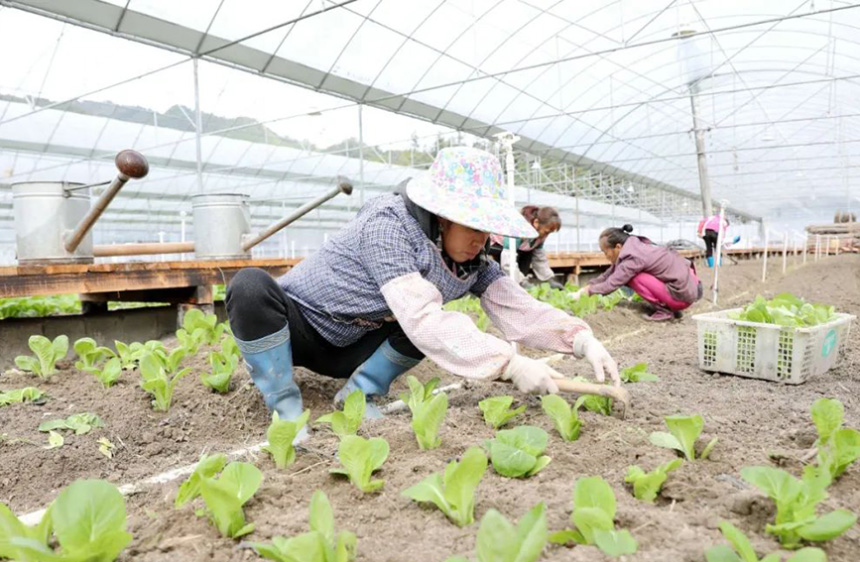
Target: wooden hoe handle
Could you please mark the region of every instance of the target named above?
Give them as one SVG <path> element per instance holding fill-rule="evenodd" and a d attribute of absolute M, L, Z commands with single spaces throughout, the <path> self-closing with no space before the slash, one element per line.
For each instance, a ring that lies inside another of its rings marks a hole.
<path fill-rule="evenodd" d="M 630 404 L 630 397 L 629 393 L 625 388 L 585 382 L 576 381 L 569 379 L 553 379 L 560 391 L 609 397 L 613 399 L 615 404 L 619 406 L 622 418 L 626 415 L 626 411 Z"/>

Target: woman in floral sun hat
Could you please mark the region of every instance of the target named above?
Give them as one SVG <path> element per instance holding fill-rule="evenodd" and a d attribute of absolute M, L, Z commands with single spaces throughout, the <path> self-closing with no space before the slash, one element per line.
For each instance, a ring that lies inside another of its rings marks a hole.
<path fill-rule="evenodd" d="M 293 379 L 293 366 L 302 366 L 324 376 L 349 379 L 334 399 L 340 400 L 357 388 L 368 397 L 367 416 L 381 417 L 372 397 L 386 395 L 392 381 L 427 357 L 452 374 L 476 380 L 511 380 L 521 392 L 552 393 L 559 391 L 553 379 L 562 376 L 544 363 L 516 353 L 508 342 L 480 331 L 466 314 L 444 310 L 442 305 L 468 293 L 480 298 L 482 307 L 507 340 L 588 359 L 599 381 L 603 381 L 607 371 L 615 385 L 620 384 L 616 364 L 585 323 L 531 297 L 486 257 L 489 233 L 533 239 L 536 231 L 508 201 L 499 161 L 491 154 L 477 149 L 460 147 L 441 149 L 428 172 L 401 184 L 395 193 L 371 199 L 358 215 L 317 252 L 276 281 L 261 269 L 247 268 L 236 274 L 227 292 L 226 303 L 231 326 L 254 381 L 270 409 L 277 411 L 282 419 L 295 419 L 302 411 L 301 394 Z"/>

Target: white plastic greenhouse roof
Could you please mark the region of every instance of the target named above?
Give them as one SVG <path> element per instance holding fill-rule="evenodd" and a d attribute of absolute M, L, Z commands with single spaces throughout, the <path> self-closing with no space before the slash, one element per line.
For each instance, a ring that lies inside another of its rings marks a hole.
<path fill-rule="evenodd" d="M 289 82 L 480 135 L 508 129 L 522 137 L 522 148 L 611 171 L 625 177 L 697 192 L 698 186 L 696 155 L 691 133 L 690 87 L 698 93 L 700 128 L 704 128 L 714 195 L 755 214 L 805 216 L 857 204 L 852 175 L 860 151 L 857 101 L 860 59 L 856 56 L 860 10 L 844 1 L 736 0 L 620 0 L 600 2 L 549 0 L 311 0 L 197 0 L 188 3 L 165 0 L 0 0 L 1 5 L 20 8 Z"/>

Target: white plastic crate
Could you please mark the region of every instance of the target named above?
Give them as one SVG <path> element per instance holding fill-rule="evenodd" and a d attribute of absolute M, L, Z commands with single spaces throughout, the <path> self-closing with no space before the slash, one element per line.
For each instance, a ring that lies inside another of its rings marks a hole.
<path fill-rule="evenodd" d="M 697 322 L 699 365 L 702 370 L 793 384 L 800 384 L 812 376 L 823 374 L 836 364 L 850 333 L 851 322 L 856 318 L 852 315 L 837 313 L 835 319 L 827 323 L 807 328 L 796 328 L 734 320 L 728 316 L 743 309 L 734 309 L 696 315 L 692 318 Z"/>

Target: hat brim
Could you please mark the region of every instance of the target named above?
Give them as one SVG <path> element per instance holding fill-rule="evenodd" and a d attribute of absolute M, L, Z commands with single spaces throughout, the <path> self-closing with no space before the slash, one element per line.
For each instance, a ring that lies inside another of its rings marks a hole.
<path fill-rule="evenodd" d="M 506 200 L 477 197 L 464 197 L 438 187 L 426 175 L 410 179 L 406 187 L 407 196 L 417 205 L 432 213 L 456 223 L 484 232 L 506 236 L 531 239 L 538 237 L 538 233 L 512 204 Z"/>

